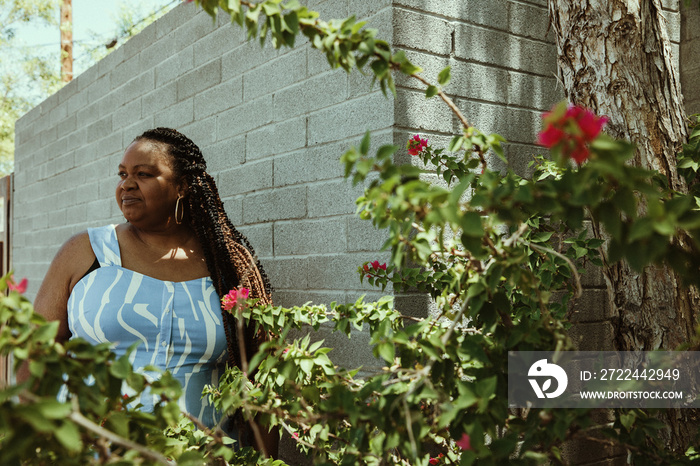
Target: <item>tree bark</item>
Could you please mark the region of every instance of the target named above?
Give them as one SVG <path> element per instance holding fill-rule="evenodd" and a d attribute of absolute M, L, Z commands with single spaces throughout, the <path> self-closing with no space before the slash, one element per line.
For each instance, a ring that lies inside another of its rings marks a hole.
<path fill-rule="evenodd" d="M 638 148 L 633 163 L 644 168 L 656 170 L 667 176 L 670 188 L 682 192 L 688 191 L 676 168 L 676 155 L 687 136 L 679 77 L 671 56 L 671 48 L 666 23 L 659 0 L 549 0 L 550 20 L 555 33 L 560 77 L 567 97 L 571 103 L 584 106 L 610 119 L 606 130 L 612 137 L 630 139 Z M 661 266 L 649 266 L 641 273 L 634 271 L 625 263 L 610 264 L 606 263 L 604 270 L 613 317 L 612 322 L 615 329 L 615 349 L 622 351 L 650 350 L 659 349 L 672 350 L 689 341 L 695 332 L 700 301 L 697 290 L 683 287 L 681 281 L 671 269 Z M 683 451 L 696 432 L 698 414 L 696 410 L 670 410 L 665 414 L 669 432 L 666 440 L 669 448 Z"/>

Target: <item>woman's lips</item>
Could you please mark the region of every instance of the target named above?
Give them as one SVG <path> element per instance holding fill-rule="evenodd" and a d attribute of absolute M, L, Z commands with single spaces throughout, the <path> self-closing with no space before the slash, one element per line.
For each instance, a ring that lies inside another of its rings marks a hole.
<path fill-rule="evenodd" d="M 130 205 L 136 203 L 140 201 L 140 199 L 135 197 L 129 197 L 131 196 L 127 197 L 122 197 L 122 205 Z"/>

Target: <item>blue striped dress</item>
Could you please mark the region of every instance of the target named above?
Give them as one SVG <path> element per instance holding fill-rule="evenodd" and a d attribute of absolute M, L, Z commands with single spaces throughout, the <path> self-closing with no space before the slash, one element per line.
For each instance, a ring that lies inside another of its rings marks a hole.
<path fill-rule="evenodd" d="M 94 344 L 110 342 L 117 356 L 122 356 L 135 341 L 141 343 L 131 354 L 131 362 L 134 368 L 148 377 L 157 377 L 157 373 L 145 373 L 142 369 L 149 364 L 170 371 L 183 387 L 183 395 L 180 400 L 181 409 L 199 418 L 205 426 L 214 427 L 222 416 L 201 396 L 205 384 L 217 385 L 227 357 L 226 339 L 222 323 L 219 298 L 209 277 L 181 282 L 163 281 L 123 268 L 114 224 L 102 227 L 88 229 L 89 238 L 100 267 L 90 272 L 76 284 L 68 300 L 68 324 L 73 337 L 80 337 Z M 144 411 L 151 411 L 158 400 L 145 392 L 140 399 Z"/>

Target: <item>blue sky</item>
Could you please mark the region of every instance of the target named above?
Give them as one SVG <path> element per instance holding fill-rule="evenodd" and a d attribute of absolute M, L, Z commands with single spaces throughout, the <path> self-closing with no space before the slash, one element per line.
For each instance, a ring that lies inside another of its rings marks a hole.
<path fill-rule="evenodd" d="M 135 11 L 137 17 L 147 16 L 150 12 L 164 7 L 170 9 L 178 4 L 181 0 L 72 0 L 73 14 L 74 64 L 74 71 L 77 75 L 87 67 L 85 49 L 102 47 L 116 36 L 116 20 L 121 4 L 127 5 Z M 39 48 L 42 53 L 52 54 L 56 52 L 57 58 L 60 48 L 60 31 L 56 28 L 52 28 L 35 26 L 22 28 L 18 33 L 24 43 Z"/>

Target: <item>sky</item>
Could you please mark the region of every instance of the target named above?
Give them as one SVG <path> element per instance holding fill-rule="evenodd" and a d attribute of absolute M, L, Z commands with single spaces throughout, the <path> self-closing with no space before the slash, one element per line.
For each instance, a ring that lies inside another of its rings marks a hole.
<path fill-rule="evenodd" d="M 76 76 L 86 69 L 89 61 L 85 49 L 104 47 L 104 44 L 109 43 L 115 36 L 117 31 L 116 20 L 120 8 L 120 4 L 127 5 L 135 11 L 137 18 L 145 17 L 151 12 L 163 8 L 171 9 L 182 0 L 72 0 L 73 21 L 74 59 L 74 72 Z M 35 26 L 23 28 L 17 32 L 25 44 L 40 48 L 42 52 L 59 54 L 60 48 L 60 31 L 56 28 Z"/>

